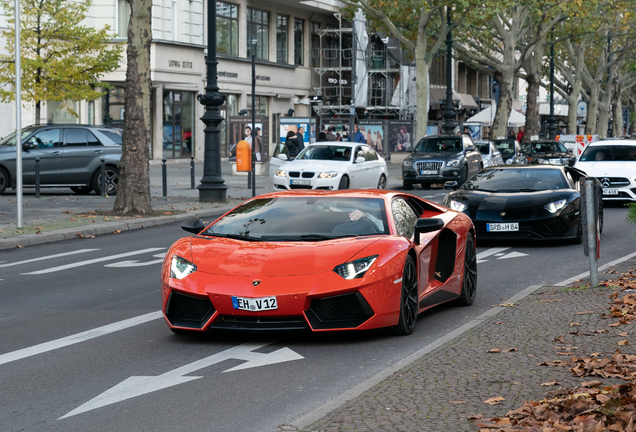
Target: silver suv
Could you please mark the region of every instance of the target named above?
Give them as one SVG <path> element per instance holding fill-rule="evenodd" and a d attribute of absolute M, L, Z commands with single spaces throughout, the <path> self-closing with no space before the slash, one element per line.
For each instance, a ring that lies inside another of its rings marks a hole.
<path fill-rule="evenodd" d="M 50 125 L 30 126 L 22 129 L 22 153 L 23 183 L 24 187 L 35 187 L 35 159 L 39 157 L 40 187 L 67 187 L 79 194 L 87 194 L 94 190 L 97 194 L 101 194 L 101 157 L 105 158 L 107 195 L 116 195 L 119 175 L 117 165 L 121 157 L 122 130 L 105 126 L 95 126 L 51 124 Z M 9 187 L 16 187 L 16 141 L 15 132 L 0 140 L 0 195 Z"/>

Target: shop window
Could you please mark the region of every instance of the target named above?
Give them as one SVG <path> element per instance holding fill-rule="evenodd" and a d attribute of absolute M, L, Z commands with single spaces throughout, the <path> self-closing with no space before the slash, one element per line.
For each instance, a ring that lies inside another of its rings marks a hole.
<path fill-rule="evenodd" d="M 265 11 L 249 8 L 247 10 L 247 36 L 246 40 L 247 46 L 247 54 L 250 58 L 253 53 L 257 59 L 269 60 L 269 13 Z"/>
<path fill-rule="evenodd" d="M 47 103 L 47 122 L 51 124 L 54 123 L 58 124 L 62 123 L 73 124 L 79 124 L 79 102 L 75 101 L 65 101 L 61 102 L 50 100 Z"/>
<path fill-rule="evenodd" d="M 182 91 L 164 90 L 163 95 L 163 157 L 168 158 L 188 158 L 194 154 L 195 149 L 194 122 L 195 118 L 194 93 Z"/>
<path fill-rule="evenodd" d="M 238 56 L 238 6 L 230 3 L 222 2 L 216 2 L 217 14 L 217 53 Z"/>
<path fill-rule="evenodd" d="M 124 98 L 125 94 L 124 87 L 111 87 L 102 99 L 103 103 L 102 109 L 103 115 L 103 124 L 123 128 L 124 122 L 125 100 Z"/>
<path fill-rule="evenodd" d="M 257 95 L 255 98 L 256 109 L 255 112 L 256 116 L 268 116 L 269 114 L 268 106 L 269 98 L 265 96 L 261 96 Z M 249 118 L 252 114 L 252 97 L 249 93 L 247 96 L 247 109 L 248 113 L 247 115 Z"/>

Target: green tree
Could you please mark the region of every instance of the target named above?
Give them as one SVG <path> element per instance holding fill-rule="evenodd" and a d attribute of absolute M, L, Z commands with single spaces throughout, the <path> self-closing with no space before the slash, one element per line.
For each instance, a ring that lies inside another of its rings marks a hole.
<path fill-rule="evenodd" d="M 81 25 L 91 4 L 91 0 L 77 2 L 68 0 L 20 0 L 21 16 L 20 28 L 21 41 L 22 101 L 34 104 L 36 109 L 36 125 L 40 122 L 41 101 L 53 100 L 61 102 L 68 101 L 94 100 L 104 95 L 95 88 L 104 85 L 100 83 L 100 77 L 118 67 L 123 47 L 111 44 L 112 33 L 108 25 L 99 30 Z M 9 22 L 9 29 L 2 32 L 5 39 L 8 54 L 0 56 L 0 98 L 4 103 L 15 99 L 15 47 L 14 43 L 15 35 L 14 2 L 7 0 L 2 0 L 2 6 Z"/>

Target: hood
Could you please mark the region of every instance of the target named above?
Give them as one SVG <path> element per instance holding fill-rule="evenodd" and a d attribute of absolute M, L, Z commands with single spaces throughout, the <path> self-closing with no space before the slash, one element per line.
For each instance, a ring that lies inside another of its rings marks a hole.
<path fill-rule="evenodd" d="M 439 160 L 448 160 L 453 159 L 461 155 L 461 152 L 436 152 L 426 153 L 416 152 L 412 154 L 412 158 L 414 161 Z"/>
<path fill-rule="evenodd" d="M 382 236 L 359 238 L 345 238 L 328 241 L 310 242 L 252 242 L 214 237 L 193 237 L 191 242 L 193 262 L 199 271 L 211 274 L 241 276 L 283 276 L 315 274 L 330 271 L 335 267 L 348 261 L 356 254 L 382 238 Z"/>
<path fill-rule="evenodd" d="M 293 160 L 295 161 L 288 162 L 280 166 L 279 169 L 287 171 L 313 172 L 336 171 L 344 171 L 349 163 L 345 161 L 313 160 Z"/>
<path fill-rule="evenodd" d="M 552 152 L 550 153 L 534 153 L 530 155 L 531 157 L 536 158 L 550 159 L 551 158 L 570 158 L 574 157 L 574 155 L 568 152 Z"/>
<path fill-rule="evenodd" d="M 632 161 L 617 162 L 611 161 L 593 161 L 587 162 L 579 161 L 575 164 L 575 168 L 579 169 L 585 172 L 587 175 L 600 178 L 605 177 L 631 177 L 636 176 L 636 162 Z"/>
<path fill-rule="evenodd" d="M 571 199 L 576 192 L 572 190 L 552 190 L 527 193 L 496 193 L 460 190 L 450 193 L 449 198 L 469 206 L 466 212 L 473 221 L 504 222 L 514 222 L 538 219 L 550 216 L 549 212 L 543 208 L 547 204 L 564 199 Z M 502 211 L 505 215 L 501 215 Z"/>

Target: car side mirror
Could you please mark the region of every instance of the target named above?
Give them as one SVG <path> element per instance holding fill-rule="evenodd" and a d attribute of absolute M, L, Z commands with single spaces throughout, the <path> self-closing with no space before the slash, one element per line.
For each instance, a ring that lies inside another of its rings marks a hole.
<path fill-rule="evenodd" d="M 30 142 L 24 142 L 22 145 L 23 150 L 27 150 L 34 149 L 36 146 Z"/>
<path fill-rule="evenodd" d="M 281 160 L 286 161 L 289 159 L 287 155 L 285 153 L 281 153 L 276 157 Z"/>
<path fill-rule="evenodd" d="M 445 189 L 449 189 L 456 190 L 458 187 L 458 182 L 456 181 L 447 181 L 443 184 L 443 188 Z"/>
<path fill-rule="evenodd" d="M 366 162 L 366 159 L 362 156 L 358 156 L 355 161 L 355 163 L 362 163 Z"/>
<path fill-rule="evenodd" d="M 185 231 L 197 234 L 202 231 L 205 227 L 205 226 L 204 222 L 200 219 L 187 219 L 181 224 L 181 228 Z"/>
<path fill-rule="evenodd" d="M 475 151 L 476 149 L 477 148 L 473 145 L 470 145 L 466 147 L 466 151 L 468 152 L 471 151 Z"/>
<path fill-rule="evenodd" d="M 435 231 L 440 230 L 444 227 L 444 222 L 442 219 L 434 218 L 421 218 L 416 221 L 414 225 L 415 231 L 414 240 L 415 244 L 420 244 L 420 234 L 427 233 Z"/>

